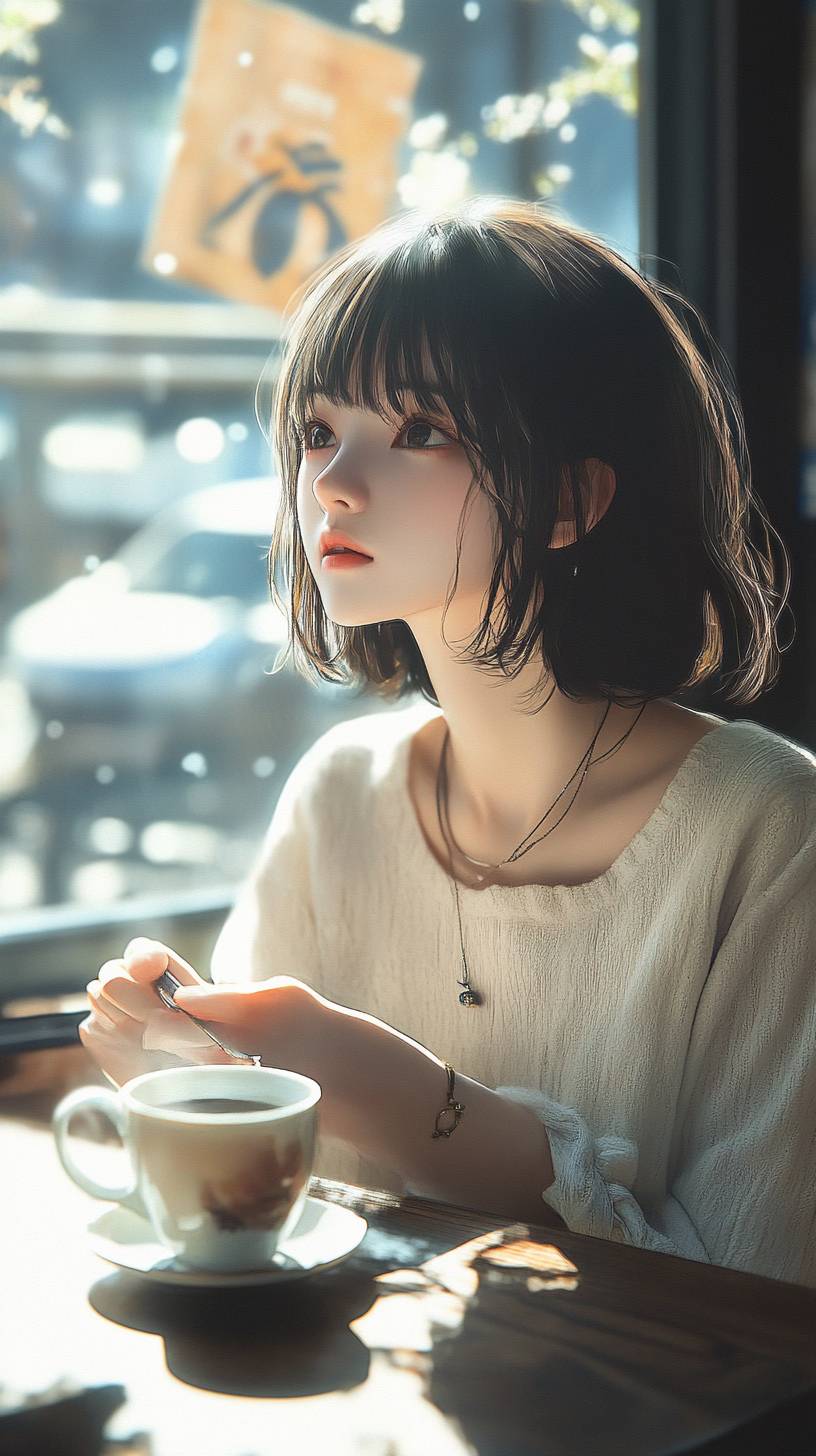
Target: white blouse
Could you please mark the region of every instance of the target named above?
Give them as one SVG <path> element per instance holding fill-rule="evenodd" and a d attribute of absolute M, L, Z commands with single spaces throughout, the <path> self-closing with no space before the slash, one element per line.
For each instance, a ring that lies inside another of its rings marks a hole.
<path fill-rule="evenodd" d="M 329 730 L 303 755 L 283 788 L 256 864 L 221 932 L 211 960 L 213 980 L 230 982 L 292 974 L 328 997 L 396 1026 L 468 1076 L 530 1106 L 547 1126 L 556 1177 L 541 1197 L 576 1231 L 816 1287 L 816 757 L 803 747 L 748 720 L 723 723 L 694 744 L 650 818 L 605 873 L 582 885 L 459 888 L 464 940 L 472 983 L 484 997 L 479 1009 L 463 1009 L 458 1000 L 461 959 L 453 884 L 425 843 L 408 791 L 408 754 L 412 734 L 439 710 L 422 701 L 345 722 Z M 353 1148 L 322 1141 L 315 1172 L 404 1192 L 396 1173 L 361 1161 Z"/>

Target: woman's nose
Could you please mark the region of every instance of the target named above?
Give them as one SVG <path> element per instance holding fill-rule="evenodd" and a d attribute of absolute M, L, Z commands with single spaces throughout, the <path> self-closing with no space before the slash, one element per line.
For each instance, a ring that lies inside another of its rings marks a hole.
<path fill-rule="evenodd" d="M 350 507 L 359 507 L 365 504 L 368 494 L 364 473 L 360 462 L 349 449 L 342 447 L 315 477 L 312 487 L 314 496 L 324 510 L 339 501 Z"/>

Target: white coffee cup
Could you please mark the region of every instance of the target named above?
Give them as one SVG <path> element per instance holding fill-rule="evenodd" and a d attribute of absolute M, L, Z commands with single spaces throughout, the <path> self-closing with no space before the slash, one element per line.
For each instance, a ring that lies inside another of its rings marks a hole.
<path fill-rule="evenodd" d="M 233 1271 L 268 1267 L 280 1243 L 296 1225 L 303 1210 L 314 1160 L 320 1087 L 314 1080 L 287 1070 L 258 1067 L 204 1065 L 173 1068 L 140 1075 L 115 1090 L 99 1087 L 80 1088 L 66 1096 L 55 1109 L 53 1124 L 58 1154 L 67 1173 L 85 1192 L 102 1199 L 120 1202 L 147 1215 L 159 1240 L 183 1263 L 198 1269 Z M 109 1118 L 117 1130 L 132 1162 L 132 1179 L 119 1187 L 103 1185 L 77 1164 L 68 1142 L 70 1123 L 78 1110 L 94 1108 Z M 267 1111 L 184 1111 L 170 1104 L 203 1099 L 253 1100 L 270 1104 Z"/>

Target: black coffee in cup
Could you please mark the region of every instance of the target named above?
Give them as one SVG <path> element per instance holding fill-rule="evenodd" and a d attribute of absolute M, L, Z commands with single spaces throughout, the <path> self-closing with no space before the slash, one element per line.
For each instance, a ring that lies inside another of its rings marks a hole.
<path fill-rule="evenodd" d="M 267 1112 L 275 1109 L 276 1104 L 268 1102 L 237 1098 L 200 1097 L 173 1101 L 162 1104 L 163 1110 L 185 1113 L 194 1113 L 206 1115 L 221 1114 L 232 1115 L 259 1112 Z"/>
<path fill-rule="evenodd" d="M 321 1086 L 308 1077 L 280 1068 L 212 1065 L 167 1068 L 131 1079 L 116 1091 L 100 1086 L 76 1089 L 61 1100 L 54 1113 L 55 1144 L 66 1172 L 87 1194 L 144 1210 L 156 1238 L 183 1267 L 225 1274 L 272 1269 L 280 1245 L 295 1228 L 306 1204 L 315 1154 Z M 79 1109 L 100 1111 L 118 1132 L 131 1165 L 127 1182 L 114 1185 L 97 1180 L 74 1160 L 69 1124 Z"/>

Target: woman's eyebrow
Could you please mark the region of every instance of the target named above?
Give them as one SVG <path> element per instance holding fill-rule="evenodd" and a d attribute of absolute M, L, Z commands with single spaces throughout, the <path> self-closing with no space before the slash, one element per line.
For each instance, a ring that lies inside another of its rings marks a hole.
<path fill-rule="evenodd" d="M 410 382 L 406 380 L 397 381 L 394 386 L 395 391 L 405 397 L 405 401 L 411 401 L 415 404 L 419 404 L 419 394 L 423 395 L 428 399 L 433 401 L 446 414 L 450 413 L 439 383 L 430 379 Z M 319 389 L 307 394 L 304 399 L 304 404 L 307 409 L 313 406 L 319 400 L 336 407 L 345 407 L 333 400 L 331 396 L 323 394 Z M 346 407 L 353 408 L 356 406 L 350 405 Z"/>
<path fill-rule="evenodd" d="M 412 381 L 402 381 L 397 384 L 396 388 L 404 397 L 403 403 L 409 402 L 414 406 L 423 408 L 421 396 L 427 401 L 427 407 L 451 420 L 453 418 L 442 389 L 438 381 L 428 380 Z"/>

